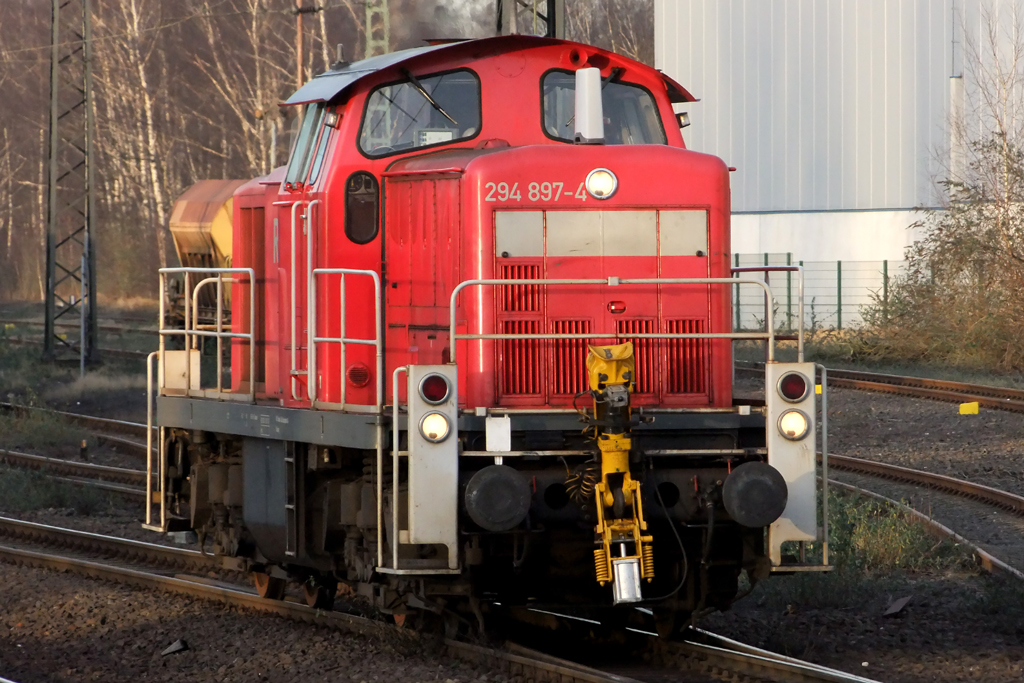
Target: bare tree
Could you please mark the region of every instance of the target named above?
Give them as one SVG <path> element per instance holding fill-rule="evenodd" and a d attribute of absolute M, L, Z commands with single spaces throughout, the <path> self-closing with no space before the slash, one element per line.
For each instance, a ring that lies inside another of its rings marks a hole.
<path fill-rule="evenodd" d="M 649 65 L 654 65 L 654 11 L 653 0 L 566 0 L 567 37 L 573 40 L 596 45 L 627 56 Z"/>
<path fill-rule="evenodd" d="M 907 251 L 909 272 L 889 286 L 890 296 L 868 312 L 880 354 L 1024 369 L 1024 338 L 1019 334 L 1024 313 L 1024 24 L 1019 3 L 988 3 L 973 7 L 978 13 L 957 19 L 963 36 L 963 72 L 950 120 L 950 160 L 938 182 L 945 196 L 945 207 L 927 212 L 925 218 L 913 226 L 924 236 Z"/>

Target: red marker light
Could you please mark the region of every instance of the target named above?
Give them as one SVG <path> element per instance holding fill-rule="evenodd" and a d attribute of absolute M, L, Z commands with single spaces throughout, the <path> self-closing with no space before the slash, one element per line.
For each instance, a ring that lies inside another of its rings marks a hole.
<path fill-rule="evenodd" d="M 434 404 L 438 404 L 444 402 L 448 397 L 450 388 L 448 382 L 443 376 L 436 374 L 431 374 L 424 378 L 420 385 L 420 392 L 423 399 L 429 403 Z"/>
<path fill-rule="evenodd" d="M 793 402 L 800 401 L 806 396 L 808 387 L 807 382 L 803 375 L 799 373 L 792 372 L 784 375 L 779 381 L 778 388 L 781 395 L 787 400 Z"/>

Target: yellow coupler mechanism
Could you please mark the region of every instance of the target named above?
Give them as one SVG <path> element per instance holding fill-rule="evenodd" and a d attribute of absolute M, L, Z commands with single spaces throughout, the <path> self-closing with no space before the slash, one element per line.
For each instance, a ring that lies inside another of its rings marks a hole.
<path fill-rule="evenodd" d="M 629 470 L 630 434 L 630 395 L 635 383 L 635 364 L 632 342 L 610 346 L 590 346 L 586 363 L 591 393 L 594 398 L 595 434 L 601 457 L 601 480 L 596 486 L 597 525 L 595 529 L 597 548 L 594 552 L 597 581 L 602 585 L 612 582 L 615 604 L 641 601 L 640 580 L 651 581 L 654 577 L 652 537 L 644 534 L 648 528 L 643 513 L 639 483 L 632 478 Z"/>

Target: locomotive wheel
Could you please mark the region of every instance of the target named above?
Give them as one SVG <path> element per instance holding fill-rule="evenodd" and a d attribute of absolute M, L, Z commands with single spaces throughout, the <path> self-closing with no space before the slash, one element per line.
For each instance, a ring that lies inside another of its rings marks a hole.
<path fill-rule="evenodd" d="M 286 586 L 286 581 L 278 577 L 274 577 L 264 572 L 252 572 L 253 582 L 259 596 L 262 598 L 274 600 L 280 600 L 284 598 Z"/>
<path fill-rule="evenodd" d="M 336 582 L 322 582 L 311 583 L 308 581 L 303 583 L 303 589 L 305 600 L 307 605 L 314 608 L 328 610 L 333 608 L 337 586 Z"/>

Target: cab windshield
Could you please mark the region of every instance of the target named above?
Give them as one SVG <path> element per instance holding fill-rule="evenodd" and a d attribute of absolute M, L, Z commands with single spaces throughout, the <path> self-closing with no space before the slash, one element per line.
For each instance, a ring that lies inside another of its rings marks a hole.
<path fill-rule="evenodd" d="M 605 143 L 610 144 L 668 144 L 656 105 L 651 94 L 640 86 L 623 82 L 615 82 L 614 77 L 603 81 L 602 98 L 605 126 Z M 546 135 L 557 140 L 573 142 L 575 127 L 575 74 L 567 71 L 550 71 L 542 78 L 542 92 L 543 128 Z"/>
<path fill-rule="evenodd" d="M 480 84 L 475 74 L 467 69 L 444 74 L 417 77 L 407 72 L 409 80 L 376 88 L 369 96 L 360 131 L 359 146 L 364 154 L 371 157 L 379 157 L 415 149 L 440 145 L 474 137 L 479 133 L 481 122 Z"/>

